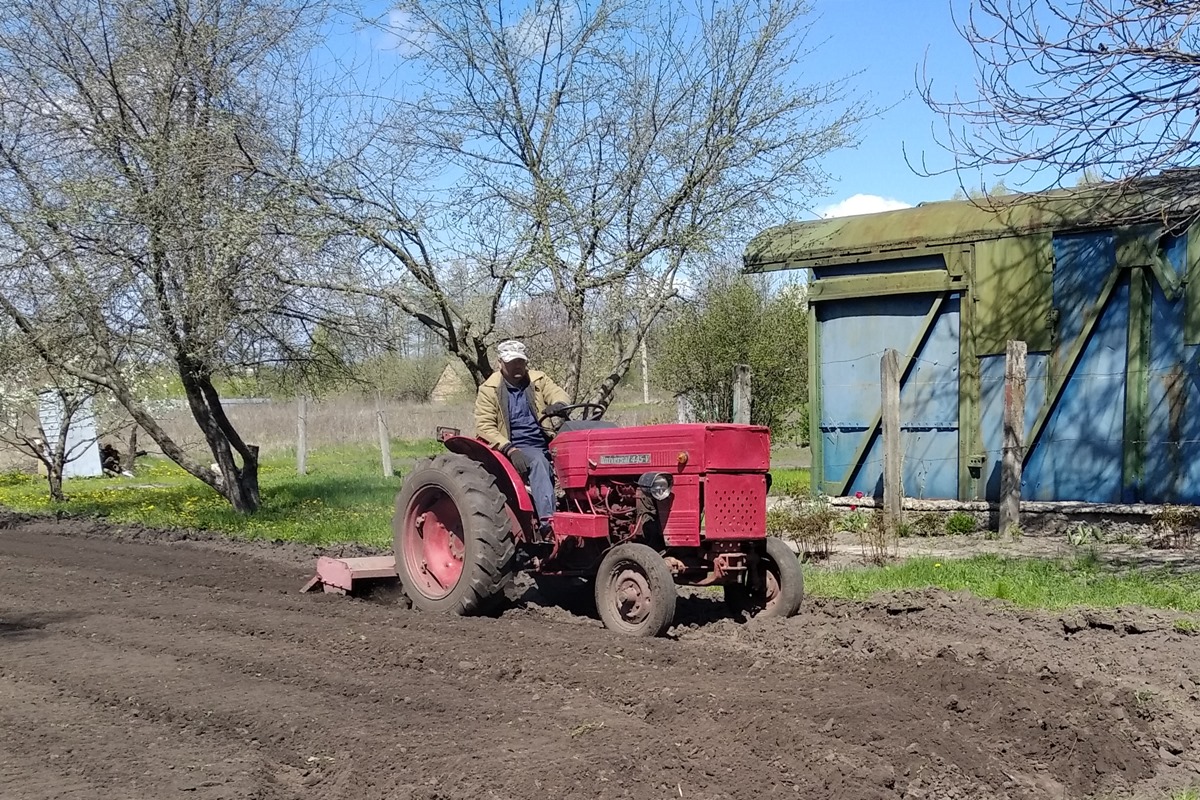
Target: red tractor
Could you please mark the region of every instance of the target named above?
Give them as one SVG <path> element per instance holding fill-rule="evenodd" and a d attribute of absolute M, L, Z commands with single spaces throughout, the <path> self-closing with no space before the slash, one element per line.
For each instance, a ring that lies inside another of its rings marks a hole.
<path fill-rule="evenodd" d="M 608 628 L 637 637 L 663 635 L 675 619 L 676 585 L 723 586 L 726 601 L 739 613 L 790 617 L 798 611 L 803 595 L 803 577 L 797 557 L 783 541 L 766 535 L 766 501 L 769 484 L 770 438 L 765 427 L 724 424 L 676 424 L 622 428 L 601 419 L 604 407 L 582 403 L 559 411 L 565 420 L 550 447 L 559 500 L 550 535 L 542 538 L 527 486 L 509 461 L 482 441 L 444 429 L 438 434 L 449 452 L 417 463 L 398 494 L 394 519 L 394 567 L 385 559 L 323 559 L 307 589 L 323 583 L 327 591 L 349 591 L 355 579 L 397 575 L 412 603 L 422 610 L 467 614 L 484 611 L 502 597 L 519 569 L 527 569 L 544 593 L 565 599 L 591 589 L 599 615 Z M 569 419 L 576 410 L 583 419 Z"/>

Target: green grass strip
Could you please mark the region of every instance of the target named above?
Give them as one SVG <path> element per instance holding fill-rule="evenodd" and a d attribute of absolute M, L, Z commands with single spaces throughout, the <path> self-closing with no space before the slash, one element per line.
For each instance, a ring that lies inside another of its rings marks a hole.
<path fill-rule="evenodd" d="M 1006 600 L 1023 607 L 1051 609 L 1078 607 L 1109 608 L 1134 605 L 1188 612 L 1200 611 L 1200 575 L 1174 575 L 1160 569 L 1116 572 L 1105 569 L 1098 559 L 1088 556 L 1069 561 L 1009 558 L 988 554 L 967 559 L 943 561 L 924 557 L 914 558 L 897 565 L 874 568 L 806 569 L 806 593 L 815 596 L 851 599 L 866 599 L 876 592 L 937 587 L 951 591 L 966 590 L 980 597 Z"/>
<path fill-rule="evenodd" d="M 66 503 L 52 503 L 47 496 L 45 480 L 31 476 L 10 474 L 0 476 L 0 504 L 28 513 L 62 512 L 82 516 L 101 516 L 114 523 L 131 523 L 160 528 L 192 528 L 219 532 L 239 538 L 291 541 L 316 545 L 353 542 L 379 546 L 390 545 L 394 497 L 402 485 L 399 476 L 383 477 L 378 451 L 368 447 L 339 447 L 311 451 L 307 460 L 307 475 L 297 476 L 294 454 L 279 454 L 260 463 L 261 512 L 249 517 L 235 513 L 221 496 L 164 458 L 140 461 L 136 478 L 69 479 L 65 484 Z M 406 473 L 416 458 L 444 452 L 439 442 L 429 441 L 393 445 L 394 468 Z"/>

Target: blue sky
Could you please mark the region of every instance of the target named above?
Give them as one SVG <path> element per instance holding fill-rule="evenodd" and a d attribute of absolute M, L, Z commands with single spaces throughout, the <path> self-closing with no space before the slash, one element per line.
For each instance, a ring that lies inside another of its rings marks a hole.
<path fill-rule="evenodd" d="M 859 194 L 894 199 L 906 204 L 949 199 L 960 184 L 956 174 L 920 178 L 904 161 L 904 148 L 917 164 L 923 152 L 930 167 L 950 168 L 954 161 L 934 140 L 935 130 L 940 137 L 945 125 L 918 95 L 915 75 L 925 62 L 941 97 L 949 96 L 956 87 L 970 95 L 974 81 L 974 62 L 969 48 L 955 29 L 951 13 L 951 2 L 960 16 L 969 4 L 964 0 L 817 0 L 813 36 L 828 38 L 812 60 L 812 80 L 858 72 L 852 84 L 857 90 L 871 93 L 877 105 L 891 108 L 864 126 L 861 147 L 829 157 L 825 165 L 834 176 L 830 196 L 817 200 L 806 219 L 823 213 L 832 205 Z M 858 202 L 854 209 L 873 210 Z"/>
<path fill-rule="evenodd" d="M 956 87 L 971 95 L 975 74 L 971 51 L 953 25 L 951 4 L 959 15 L 965 14 L 970 0 L 813 0 L 815 10 L 809 44 L 820 46 L 806 62 L 799 83 L 820 82 L 850 75 L 849 91 L 870 96 L 875 106 L 887 109 L 863 125 L 861 146 L 829 156 L 823 164 L 832 175 L 829 194 L 794 210 L 796 219 L 811 219 L 831 213 L 860 213 L 950 198 L 959 187 L 960 176 L 952 173 L 921 178 L 905 163 L 904 150 L 918 165 L 923 154 L 930 170 L 952 168 L 954 159 L 933 138 L 944 133 L 944 123 L 922 100 L 917 90 L 918 73 L 926 66 L 940 97 L 949 97 Z M 376 30 L 357 33 L 358 45 L 372 49 L 388 45 L 387 34 Z M 389 0 L 363 0 L 364 13 L 388 17 Z M 995 176 L 988 176 L 987 184 L 995 183 Z M 895 201 L 882 204 L 873 198 Z M 1009 181 L 1011 189 L 1021 189 Z"/>

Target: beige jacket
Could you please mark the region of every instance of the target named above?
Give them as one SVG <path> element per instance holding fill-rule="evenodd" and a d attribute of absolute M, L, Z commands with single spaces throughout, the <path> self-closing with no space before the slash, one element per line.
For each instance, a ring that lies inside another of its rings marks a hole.
<path fill-rule="evenodd" d="M 474 410 L 476 435 L 496 449 L 504 447 L 510 440 L 510 431 L 506 404 L 501 397 L 503 376 L 498 369 L 479 387 Z M 525 391 L 536 417 L 540 417 L 552 403 L 571 403 L 570 399 L 566 392 L 544 373 L 530 368 L 528 374 L 529 382 Z M 543 421 L 542 426 L 547 438 L 552 438 L 555 432 L 555 426 L 562 421 L 554 418 Z"/>

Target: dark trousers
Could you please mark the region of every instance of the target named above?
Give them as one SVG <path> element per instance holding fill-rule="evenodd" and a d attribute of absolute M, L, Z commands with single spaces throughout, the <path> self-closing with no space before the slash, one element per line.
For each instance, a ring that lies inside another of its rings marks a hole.
<path fill-rule="evenodd" d="M 528 480 L 532 493 L 532 498 L 536 513 L 541 522 L 547 522 L 555 511 L 555 498 L 552 474 L 548 451 L 544 448 L 520 446 L 519 448 L 529 461 L 530 469 Z"/>

